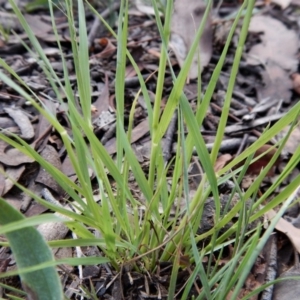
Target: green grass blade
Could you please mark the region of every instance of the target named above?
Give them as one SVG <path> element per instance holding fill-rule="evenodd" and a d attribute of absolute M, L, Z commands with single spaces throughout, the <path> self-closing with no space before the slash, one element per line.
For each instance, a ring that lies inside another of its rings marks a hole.
<path fill-rule="evenodd" d="M 243 48 L 245 43 L 252 14 L 252 12 L 255 2 L 254 0 L 248 0 L 248 5 L 246 15 L 243 22 L 243 25 L 235 55 L 231 73 L 227 89 L 225 100 L 222 108 L 222 112 L 217 132 L 214 146 L 211 153 L 212 162 L 213 164 L 216 160 L 219 150 L 224 134 L 228 116 L 230 108 L 231 99 L 235 84 L 236 77 L 239 69 L 239 65 L 243 51 Z"/>

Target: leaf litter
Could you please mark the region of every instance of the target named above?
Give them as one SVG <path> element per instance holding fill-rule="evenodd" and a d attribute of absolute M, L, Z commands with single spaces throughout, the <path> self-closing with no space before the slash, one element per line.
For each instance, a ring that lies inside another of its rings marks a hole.
<path fill-rule="evenodd" d="M 282 117 L 297 99 L 291 90 L 299 91 L 297 82 L 299 29 L 293 20 L 299 16 L 292 8 L 300 3 L 275 0 L 282 9 L 275 5 L 267 6 L 264 14 L 254 14 L 250 25 L 247 48 L 240 66 L 231 103 L 230 113 L 215 170 L 217 172 L 229 163 L 235 155 L 252 144 L 266 127 Z M 96 134 L 111 155 L 116 153 L 114 85 L 117 42 L 104 29 L 93 15 L 88 20 L 90 30 L 89 39 L 93 120 Z M 14 133 L 28 141 L 47 161 L 56 166 L 75 182 L 76 176 L 69 157 L 65 157 L 64 147 L 59 137 L 44 117 L 40 115 L 22 99 L 1 82 L 0 89 L 0 125 L 6 134 Z M 1 141 L 0 154 L 1 168 L 8 176 L 0 175 L 0 194 L 28 216 L 43 213 L 46 208 L 24 195 L 14 186 L 14 182 L 22 183 L 33 192 L 42 196 L 46 187 L 50 194 L 65 204 L 63 192 L 50 175 L 35 163 L 34 159 L 25 155 Z M 61 124 L 69 131 L 67 119 L 64 115 L 68 108 L 57 103 L 55 94 L 39 68 L 37 62 L 24 47 L 19 39 L 29 42 L 15 17 L 7 9 L 1 23 L 9 33 L 7 40 L 0 40 L 0 55 L 36 93 L 52 115 L 56 115 Z M 147 279 L 143 275 L 130 271 L 124 273 L 119 280 L 113 270 L 100 265 L 90 269 L 86 266 L 82 269 L 86 275 L 81 283 L 91 289 L 90 279 L 101 278 L 93 287 L 99 292 L 99 297 L 115 295 L 116 299 L 123 296 L 128 300 L 130 294 L 141 298 L 166 298 L 170 273 L 163 270 Z M 155 24 L 149 15 L 153 13 L 144 2 L 139 1 L 136 9 L 130 11 L 128 46 L 136 60 L 144 78 L 148 78 L 147 87 L 149 94 L 155 93 L 156 77 L 152 72 L 158 68 L 161 43 Z M 211 10 L 209 19 L 204 28 L 204 33 L 199 43 L 203 90 L 206 88 L 223 46 L 220 30 L 225 39 L 232 22 L 229 15 L 235 12 L 239 5 L 225 2 Z M 177 75 L 185 59 L 203 16 L 205 6 L 203 1 L 190 1 L 187 7 L 185 1 L 176 0 L 173 14 L 171 42 L 174 53 L 170 60 Z M 208 149 L 212 149 L 218 124 L 224 101 L 233 57 L 229 52 L 201 130 Z M 25 16 L 35 34 L 42 42 L 44 49 L 59 77 L 63 81 L 61 63 L 47 12 L 42 10 L 38 15 L 35 11 Z M 147 169 L 149 158 L 149 129 L 146 106 L 141 96 L 136 107 L 131 143 L 143 167 Z M 282 249 L 273 241 L 270 247 L 262 253 L 248 277 L 240 296 L 244 296 L 266 282 L 269 275 L 266 270 L 274 263 L 270 258 L 272 253 L 279 253 Z M 63 45 L 72 84 L 76 95 L 75 75 L 72 64 L 70 38 L 65 17 L 58 9 L 55 13 L 55 21 L 59 29 L 58 36 Z M 291 243 L 282 237 L 283 242 L 298 249 L 298 210 L 289 221 L 282 219 L 276 230 L 287 233 Z M 139 88 L 139 80 L 129 63 L 126 68 L 126 91 L 125 106 L 129 114 L 134 97 Z M 198 74 L 198 53 L 195 53 L 185 90 L 192 108 L 196 107 L 197 83 L 193 80 Z M 176 150 L 176 117 L 163 140 L 164 159 L 170 162 Z M 252 182 L 274 155 L 275 148 L 250 166 L 245 178 Z M 205 205 L 204 215 L 198 235 L 213 228 L 212 217 L 215 212 L 214 201 L 210 197 Z M 201 164 L 194 154 L 189 173 L 191 177 L 191 194 L 195 191 L 203 173 Z M 296 126 L 289 139 L 285 151 L 292 154 L 296 151 L 298 142 L 298 127 Z M 70 281 L 66 289 L 70 298 L 79 287 L 80 281 L 75 269 L 69 268 L 75 279 Z M 233 187 L 227 182 L 222 188 L 221 197 L 222 207 L 230 206 L 228 194 Z M 278 174 L 280 165 L 288 162 L 283 152 L 268 176 L 271 181 Z M 167 68 L 163 94 L 166 100 L 172 87 L 171 74 Z M 46 233 L 48 237 L 60 232 L 62 238 L 70 233 L 66 227 Z M 183 283 L 190 276 L 185 263 L 179 274 Z M 5 260 L 13 258 L 3 246 L 0 250 L 0 259 Z M 280 255 L 275 259 L 275 264 L 293 267 L 293 262 L 284 262 Z M 83 250 L 85 255 L 100 255 L 98 247 Z M 197 294 L 202 283 L 196 279 L 193 293 Z M 270 144 L 257 151 L 261 154 L 272 148 Z M 99 7 L 104 17 L 109 16 L 109 10 Z M 18 30 L 19 38 L 11 34 L 10 29 Z M 237 34 L 232 43 L 232 51 L 236 46 Z M 113 9 L 118 14 L 118 4 L 114 4 Z M 185 199 L 178 199 L 178 205 L 183 209 L 181 203 Z M 6 265 L 7 272 L 13 267 Z M 258 9 L 265 8 L 263 3 Z M 245 190 L 250 186 L 242 185 Z M 226 226 L 232 226 L 235 220 Z M 75 255 L 69 251 L 67 255 Z M 137 191 L 137 198 L 141 196 Z"/>
<path fill-rule="evenodd" d="M 174 7 L 171 26 L 171 41 L 170 45 L 174 52 L 180 66 L 182 66 L 194 40 L 196 32 L 200 25 L 203 18 L 206 7 L 206 5 L 204 1 L 193 0 L 188 2 L 184 1 L 176 1 Z M 206 21 L 203 33 L 199 43 L 199 48 L 195 53 L 189 73 L 189 78 L 193 79 L 197 78 L 199 66 L 201 71 L 209 63 L 212 53 L 212 39 L 213 35 L 212 32 L 211 17 L 210 14 Z M 197 58 L 200 57 L 200 60 Z"/>

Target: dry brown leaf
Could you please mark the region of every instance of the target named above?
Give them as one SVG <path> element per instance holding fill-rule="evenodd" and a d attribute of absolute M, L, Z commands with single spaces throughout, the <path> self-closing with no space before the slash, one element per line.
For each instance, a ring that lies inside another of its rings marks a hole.
<path fill-rule="evenodd" d="M 264 167 L 266 167 L 275 154 L 277 150 L 276 148 L 270 149 L 274 146 L 268 145 L 264 145 L 261 147 L 255 152 L 254 157 L 255 158 L 261 155 L 266 152 L 268 152 L 251 164 L 249 166 L 246 173 L 248 175 L 258 175 Z M 269 171 L 267 175 L 269 176 L 273 176 L 275 167 L 280 163 L 280 156 L 276 161 L 274 165 Z M 237 167 L 241 167 L 244 163 L 244 161 L 243 161 L 237 165 Z"/>
<path fill-rule="evenodd" d="M 282 218 L 281 217 L 275 227 L 277 230 L 283 233 L 288 237 L 295 248 L 300 254 L 300 230 L 284 219 Z M 274 210 L 270 210 L 265 214 L 269 221 L 270 219 L 270 221 L 276 216 L 276 212 Z"/>
<path fill-rule="evenodd" d="M 135 77 L 137 73 L 136 72 L 134 68 L 132 67 L 134 66 L 128 65 L 130 66 L 126 66 L 125 74 L 125 78 L 127 79 L 130 78 Z"/>
<path fill-rule="evenodd" d="M 7 166 L 17 166 L 24 163 L 31 163 L 35 161 L 34 159 L 24 154 L 17 149 L 13 148 L 6 150 L 6 149 L 10 146 L 3 141 L 0 141 L 0 162 Z"/>
<path fill-rule="evenodd" d="M 59 194 L 63 192 L 60 186 L 56 181 L 45 169 L 41 167 L 38 174 L 36 180 L 35 178 L 35 182 L 40 183 L 50 188 Z M 44 149 L 42 150 L 41 155 L 46 161 L 59 170 L 61 170 L 61 163 L 60 158 L 55 148 L 50 145 L 46 145 Z"/>
<path fill-rule="evenodd" d="M 229 163 L 232 159 L 233 158 L 232 155 L 228 154 L 224 154 L 220 156 L 219 156 L 216 161 L 214 168 L 214 171 L 217 172 L 220 170 Z"/>
<path fill-rule="evenodd" d="M 149 125 L 147 117 L 146 119 L 133 128 L 131 138 L 131 144 L 137 141 L 142 137 L 149 132 Z M 105 143 L 105 147 L 108 153 L 110 154 L 114 154 L 116 151 L 116 140 L 117 139 L 113 138 L 106 144 Z"/>
<path fill-rule="evenodd" d="M 7 178 L 5 178 L 5 187 L 3 191 L 1 196 L 5 195 L 14 185 L 14 182 L 18 182 L 19 179 L 22 175 L 25 170 L 25 166 L 23 165 L 15 167 L 8 167 L 5 172 L 6 172 Z"/>
<path fill-rule="evenodd" d="M 137 75 L 136 71 L 133 66 L 129 65 L 130 66 L 126 66 L 125 74 L 125 78 L 127 79 L 135 77 Z M 142 62 L 137 62 L 138 69 L 141 71 L 145 70 L 144 69 L 144 63 Z"/>
<path fill-rule="evenodd" d="M 161 55 L 160 51 L 154 48 L 149 48 L 151 49 L 147 49 L 147 52 L 157 58 L 160 59 Z M 155 64 L 155 69 L 157 69 L 157 67 Z"/>
<path fill-rule="evenodd" d="M 269 16 L 263 15 L 256 15 L 252 17 L 249 28 L 249 32 L 260 34 L 261 42 L 253 46 L 248 53 L 247 63 L 251 65 L 262 65 L 265 71 L 262 72 L 264 86 L 259 88 L 258 90 L 262 98 L 270 97 L 276 99 L 283 99 L 285 103 L 289 103 L 291 96 L 292 82 L 289 75 L 289 71 L 296 72 L 298 64 L 297 60 L 298 42 L 297 33 L 293 30 L 288 29 L 282 22 Z"/>
<path fill-rule="evenodd" d="M 97 99 L 93 104 L 95 110 L 96 111 L 92 112 L 92 118 L 93 122 L 98 118 L 103 111 L 107 111 L 109 108 L 109 89 L 108 76 L 109 75 L 105 74 L 105 83 L 102 87 L 100 84 L 98 90 L 101 89 L 101 93 Z"/>
<path fill-rule="evenodd" d="M 298 37 L 296 32 L 287 28 L 282 22 L 266 15 L 254 15 L 251 19 L 249 27 L 249 32 L 261 33 L 260 37 L 261 39 L 261 43 L 257 44 L 251 48 L 248 54 L 247 63 L 252 65 L 267 64 L 267 62 L 271 60 L 285 70 L 296 71 L 298 64 L 296 55 L 298 50 Z"/>
<path fill-rule="evenodd" d="M 34 131 L 31 123 L 28 117 L 24 112 L 19 109 L 15 108 L 11 108 L 6 107 L 4 110 L 14 121 L 17 124 L 21 131 L 21 137 L 25 140 L 29 140 L 33 138 L 34 136 Z"/>
<path fill-rule="evenodd" d="M 48 140 L 48 135 L 46 136 L 44 136 L 45 133 L 48 129 L 51 124 L 50 123 L 41 113 L 39 116 L 39 122 L 37 128 L 36 127 L 35 139 L 44 138 L 42 139 L 46 140 L 45 145 Z M 47 110 L 51 115 L 55 116 L 56 114 L 56 105 L 51 101 L 45 98 L 42 99 L 43 104 L 47 109 Z"/>
<path fill-rule="evenodd" d="M 171 26 L 171 41 L 170 45 L 176 55 L 179 65 L 182 66 L 195 38 L 195 35 L 200 25 L 205 11 L 206 5 L 203 0 L 192 0 L 188 1 L 184 0 L 177 0 L 174 5 L 174 9 Z M 202 36 L 199 43 L 200 53 L 200 64 L 201 70 L 209 63 L 212 53 L 212 39 L 213 35 L 211 23 L 211 19 L 210 16 L 207 20 Z M 189 72 L 189 78 L 193 79 L 198 77 L 198 51 L 196 51 Z"/>
<path fill-rule="evenodd" d="M 2 11 L 0 11 L 0 25 L 3 30 L 12 30 L 17 31 L 22 29 L 21 25 L 16 15 L 14 14 Z"/>
<path fill-rule="evenodd" d="M 273 60 L 269 60 L 265 66 L 264 65 L 265 70 L 261 74 L 264 84 L 262 87 L 258 87 L 258 91 L 260 94 L 262 99 L 268 98 L 277 99 L 283 99 L 287 103 L 289 103 L 292 94 L 291 89 L 292 91 L 292 82 L 289 76 L 287 71 L 285 70 L 275 62 Z"/>
<path fill-rule="evenodd" d="M 25 14 L 24 16 L 28 24 L 33 32 L 35 36 L 42 38 L 42 39 L 48 35 L 46 33 L 54 31 L 53 30 L 51 24 L 52 23 L 47 23 L 42 20 L 43 16 L 36 14 Z"/>
<path fill-rule="evenodd" d="M 275 154 L 277 150 L 276 148 L 272 148 L 273 146 L 269 145 L 264 145 L 258 149 L 255 154 L 254 157 L 255 158 L 259 156 L 265 152 L 270 151 L 268 152 L 248 167 L 247 174 L 256 174 L 258 175 L 264 167 L 266 167 Z M 279 157 L 272 168 L 269 171 L 267 175 L 270 176 L 274 175 L 274 167 L 278 165 L 280 161 L 280 157 Z M 273 149 L 269 150 L 271 148 Z"/>
<path fill-rule="evenodd" d="M 300 130 L 299 126 L 298 126 L 294 128 L 284 146 L 283 151 L 285 151 L 291 154 L 294 154 L 300 143 Z M 286 135 L 290 129 L 290 126 L 287 126 L 280 132 L 279 137 L 283 137 L 286 136 Z"/>
<path fill-rule="evenodd" d="M 8 129 L 10 132 L 9 128 L 17 127 L 16 124 L 11 118 L 7 117 L 0 117 L 0 128 L 3 129 Z M 1 98 L 1 93 L 0 96 Z"/>
<path fill-rule="evenodd" d="M 109 39 L 105 38 L 102 38 L 97 41 L 101 47 L 102 49 L 103 50 L 99 53 L 95 54 L 95 57 L 100 58 L 109 58 L 115 54 L 117 48 L 115 47 Z"/>
<path fill-rule="evenodd" d="M 247 190 L 251 185 L 252 187 L 253 182 L 255 181 L 256 177 L 257 176 L 253 175 L 246 174 L 243 178 L 241 184 L 242 189 Z"/>

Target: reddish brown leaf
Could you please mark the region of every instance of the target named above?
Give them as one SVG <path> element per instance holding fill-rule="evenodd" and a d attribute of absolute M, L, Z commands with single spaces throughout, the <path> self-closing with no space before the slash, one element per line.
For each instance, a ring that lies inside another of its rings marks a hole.
<path fill-rule="evenodd" d="M 247 170 L 247 174 L 249 174 L 258 175 L 264 167 L 266 167 L 275 154 L 277 150 L 275 147 L 268 152 L 256 161 L 249 166 Z M 257 150 L 254 156 L 254 158 L 258 157 L 259 156 L 273 147 L 270 145 L 263 145 L 262 147 Z M 275 167 L 279 164 L 280 160 L 280 157 L 279 157 L 272 168 L 268 171 L 268 176 L 270 176 L 274 175 Z"/>
<path fill-rule="evenodd" d="M 95 57 L 100 58 L 109 58 L 116 53 L 116 48 L 109 39 L 105 38 L 102 38 L 97 41 L 100 46 L 102 49 L 100 53 L 95 54 Z"/>
<path fill-rule="evenodd" d="M 248 175 L 258 175 L 264 167 L 266 167 L 273 157 L 275 153 L 278 150 L 275 148 L 268 150 L 274 146 L 268 145 L 263 145 L 262 147 L 258 149 L 254 155 L 254 159 L 255 158 L 261 155 L 267 151 L 269 151 L 257 160 L 249 165 L 249 166 L 246 173 Z M 280 156 L 276 161 L 274 165 L 269 171 L 267 175 L 270 176 L 274 175 L 275 168 L 280 162 Z M 237 165 L 237 167 L 241 167 L 245 162 L 246 161 L 243 161 Z"/>

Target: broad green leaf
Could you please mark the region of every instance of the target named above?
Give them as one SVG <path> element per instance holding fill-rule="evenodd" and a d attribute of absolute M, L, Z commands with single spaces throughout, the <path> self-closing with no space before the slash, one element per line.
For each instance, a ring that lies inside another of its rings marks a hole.
<path fill-rule="evenodd" d="M 5 234 L 7 238 L 14 255 L 18 268 L 25 268 L 30 267 L 47 262 L 54 262 L 54 258 L 50 249 L 41 235 L 34 227 L 27 227 L 11 232 Z M 49 299 L 58 300 L 63 299 L 62 288 L 59 277 L 54 267 L 47 267 L 41 270 L 20 274 L 24 290 L 28 293 L 30 299 L 49 300 Z M 4 199 L 0 198 L 0 225 L 4 225 L 25 219 L 20 213 L 7 203 Z"/>

